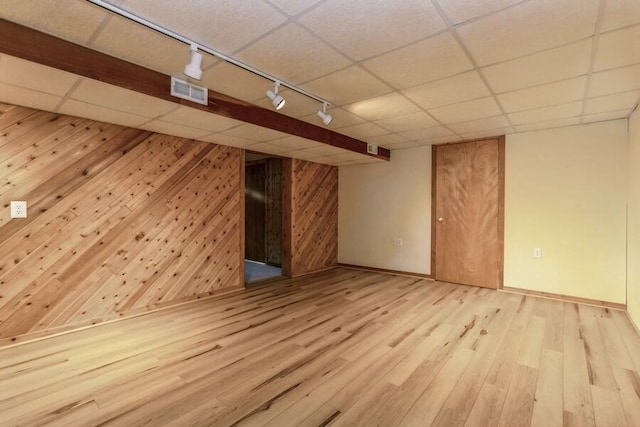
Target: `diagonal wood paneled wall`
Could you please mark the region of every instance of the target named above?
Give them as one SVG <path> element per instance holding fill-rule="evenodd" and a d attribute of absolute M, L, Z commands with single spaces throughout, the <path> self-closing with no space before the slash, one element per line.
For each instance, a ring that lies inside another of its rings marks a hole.
<path fill-rule="evenodd" d="M 284 236 L 283 261 L 283 272 L 288 275 L 297 276 L 337 265 L 338 233 L 338 171 L 337 167 L 294 159 L 288 159 L 283 162 L 284 198 L 285 213 L 283 231 Z"/>
<path fill-rule="evenodd" d="M 242 241 L 242 196 L 244 154 L 241 150 L 4 104 L 0 104 L 0 311 L 0 339 L 38 331 L 55 330 L 95 323 L 243 286 Z M 28 219 L 9 219 L 10 200 L 27 200 Z"/>

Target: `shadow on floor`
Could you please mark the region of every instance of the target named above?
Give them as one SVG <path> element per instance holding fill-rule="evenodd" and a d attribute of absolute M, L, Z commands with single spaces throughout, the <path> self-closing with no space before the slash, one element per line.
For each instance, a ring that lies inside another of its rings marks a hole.
<path fill-rule="evenodd" d="M 249 260 L 245 260 L 245 283 L 249 283 L 267 279 L 281 276 L 281 268 L 268 265 L 258 262 Z"/>

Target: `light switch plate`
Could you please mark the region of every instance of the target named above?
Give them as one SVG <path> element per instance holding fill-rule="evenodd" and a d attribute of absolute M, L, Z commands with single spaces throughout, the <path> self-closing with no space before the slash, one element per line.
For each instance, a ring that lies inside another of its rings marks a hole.
<path fill-rule="evenodd" d="M 11 214 L 11 218 L 27 218 L 27 202 L 25 201 L 12 201 L 10 202 Z"/>

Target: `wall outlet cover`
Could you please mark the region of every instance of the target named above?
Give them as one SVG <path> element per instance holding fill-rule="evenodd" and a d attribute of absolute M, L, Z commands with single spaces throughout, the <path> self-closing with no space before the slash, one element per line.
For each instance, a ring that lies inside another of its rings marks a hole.
<path fill-rule="evenodd" d="M 27 202 L 25 201 L 11 201 L 10 205 L 11 209 L 11 218 L 27 218 Z"/>

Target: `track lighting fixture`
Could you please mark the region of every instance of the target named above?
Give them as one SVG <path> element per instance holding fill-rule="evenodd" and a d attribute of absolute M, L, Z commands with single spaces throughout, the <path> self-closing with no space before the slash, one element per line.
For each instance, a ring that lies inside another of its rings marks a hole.
<path fill-rule="evenodd" d="M 323 123 L 328 126 L 332 121 L 333 117 L 329 114 L 326 111 L 328 105 L 327 102 L 323 102 L 322 109 L 317 112 L 317 116 L 321 118 Z"/>
<path fill-rule="evenodd" d="M 281 96 L 278 93 L 280 82 L 278 81 L 274 81 L 274 90 L 268 90 L 266 93 L 267 97 L 271 100 L 276 110 L 280 110 L 285 104 L 285 99 Z"/>
<path fill-rule="evenodd" d="M 195 43 L 191 43 L 190 49 L 191 53 L 191 59 L 189 63 L 185 66 L 184 73 L 186 75 L 197 80 L 200 80 L 202 76 L 201 61 L 202 63 L 202 55 L 198 51 L 198 47 Z"/>

